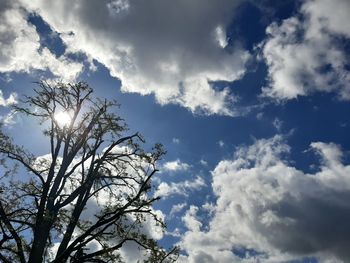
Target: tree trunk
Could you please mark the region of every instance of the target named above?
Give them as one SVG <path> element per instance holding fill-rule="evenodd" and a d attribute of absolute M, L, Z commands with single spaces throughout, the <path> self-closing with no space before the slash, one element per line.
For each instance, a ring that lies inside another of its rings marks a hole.
<path fill-rule="evenodd" d="M 86 203 L 85 201 L 82 205 L 82 195 L 81 198 L 77 200 L 77 205 L 74 210 L 71 216 L 71 219 L 68 225 L 65 233 L 57 252 L 55 260 L 61 256 L 66 249 L 68 245 L 71 240 L 74 230 L 79 219 L 80 215 L 83 210 L 84 207 Z"/>
<path fill-rule="evenodd" d="M 48 220 L 44 218 L 41 224 L 36 225 L 34 234 L 34 238 L 29 256 L 28 263 L 42 263 L 43 261 L 44 253 L 49 236 L 51 227 L 52 225 L 52 220 Z"/>

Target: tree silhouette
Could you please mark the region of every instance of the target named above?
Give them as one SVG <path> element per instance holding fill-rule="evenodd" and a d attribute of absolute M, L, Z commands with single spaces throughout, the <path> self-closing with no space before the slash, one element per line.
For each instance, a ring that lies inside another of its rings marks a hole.
<path fill-rule="evenodd" d="M 158 246 L 156 240 L 149 231 L 149 227 L 164 229 L 165 225 L 157 212 L 152 209 L 152 204 L 158 199 L 150 195 L 152 177 L 157 171 L 155 164 L 165 152 L 159 143 L 148 153 L 141 148 L 144 139 L 137 133 L 127 136 L 123 135 L 127 130 L 124 121 L 111 110 L 118 103 L 93 97 L 93 90 L 85 83 L 72 84 L 39 82 L 34 95 L 25 97 L 20 106 L 15 106 L 15 110 L 37 119 L 44 128 L 44 134 L 48 139 L 50 151 L 48 155 L 38 157 L 31 154 L 22 147 L 15 145 L 10 137 L 0 131 L 0 150 L 3 175 L 0 192 L 0 260 L 4 262 L 36 263 L 47 262 L 57 263 L 66 262 L 78 263 L 87 262 L 125 262 L 121 248 L 126 245 L 137 247 L 144 262 L 174 262 L 177 257 L 177 247 L 167 251 Z"/>

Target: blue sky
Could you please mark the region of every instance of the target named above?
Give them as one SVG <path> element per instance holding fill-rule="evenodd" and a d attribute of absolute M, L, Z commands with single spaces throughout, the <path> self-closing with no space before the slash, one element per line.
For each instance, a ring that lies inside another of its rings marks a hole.
<path fill-rule="evenodd" d="M 160 165 L 161 172 L 155 179 L 155 192 L 164 198 L 154 206 L 164 214 L 169 229 L 160 242 L 166 246 L 177 244 L 183 249 L 179 262 L 349 262 L 350 206 L 347 201 L 350 193 L 350 137 L 350 31 L 349 22 L 350 2 L 346 0 L 286 1 L 221 0 L 217 1 L 131 1 L 126 0 L 86 1 L 8 1 L 0 1 L 0 120 L 4 123 L 7 133 L 38 155 L 46 154 L 48 147 L 41 139 L 38 124 L 11 113 L 11 106 L 24 94 L 31 94 L 37 80 L 46 79 L 69 81 L 84 80 L 93 87 L 97 96 L 117 99 L 121 106 L 118 112 L 127 122 L 131 131 L 139 131 L 146 137 L 148 148 L 157 141 L 164 144 L 167 154 Z"/>

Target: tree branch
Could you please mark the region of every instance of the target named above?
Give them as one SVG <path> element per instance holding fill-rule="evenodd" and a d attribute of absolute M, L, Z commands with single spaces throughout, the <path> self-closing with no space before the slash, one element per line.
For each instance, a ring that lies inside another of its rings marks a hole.
<path fill-rule="evenodd" d="M 21 263 L 25 263 L 25 259 L 23 250 L 22 243 L 21 239 L 12 225 L 6 214 L 6 213 L 0 200 L 0 215 L 2 220 L 9 231 L 14 239 L 16 243 L 18 251 L 19 258 Z"/>

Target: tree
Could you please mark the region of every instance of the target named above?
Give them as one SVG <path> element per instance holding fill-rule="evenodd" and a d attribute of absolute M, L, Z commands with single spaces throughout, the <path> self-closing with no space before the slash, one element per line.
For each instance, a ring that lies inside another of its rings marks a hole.
<path fill-rule="evenodd" d="M 93 90 L 85 83 L 68 84 L 39 82 L 33 96 L 26 96 L 21 105 L 14 107 L 16 111 L 39 120 L 45 128 L 44 134 L 48 139 L 50 153 L 45 156 L 37 157 L 13 143 L 12 139 L 2 132 L 0 134 L 0 151 L 4 174 L 2 178 L 0 193 L 0 261 L 8 262 L 33 263 L 50 262 L 55 263 L 70 262 L 74 263 L 91 262 L 124 262 L 120 250 L 124 245 L 136 244 L 143 255 L 144 262 L 174 262 L 177 257 L 177 248 L 167 251 L 158 246 L 156 241 L 146 230 L 145 223 L 150 221 L 163 230 L 165 226 L 160 216 L 151 206 L 158 198 L 150 196 L 151 180 L 157 171 L 156 163 L 165 152 L 159 143 L 149 152 L 145 152 L 140 145 L 145 142 L 140 134 L 124 135 L 127 130 L 124 121 L 111 110 L 117 102 L 93 98 Z"/>

